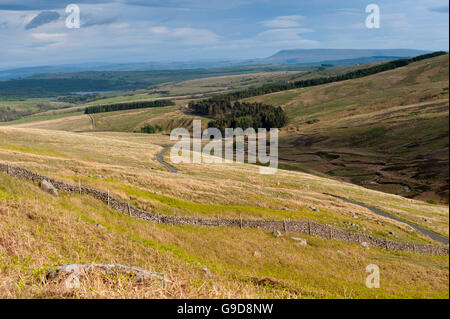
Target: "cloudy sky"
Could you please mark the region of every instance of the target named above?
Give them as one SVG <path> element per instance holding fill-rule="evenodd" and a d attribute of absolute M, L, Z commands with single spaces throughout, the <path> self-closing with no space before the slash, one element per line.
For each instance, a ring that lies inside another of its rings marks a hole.
<path fill-rule="evenodd" d="M 31 0 L 0 0 L 0 68 L 92 62 L 114 62 L 186 61 L 244 59 L 270 56 L 281 49 L 308 48 L 404 48 L 431 50 L 448 50 L 449 23 L 449 9 L 447 0 L 348 0 L 344 1 L 326 0 L 116 0 L 73 0 L 69 1 Z M 81 27 L 77 29 L 68 29 L 65 24 L 66 16 L 65 7 L 71 3 L 77 4 L 81 12 Z M 365 25 L 367 14 L 364 9 L 370 2 L 380 6 L 380 29 L 368 29 Z"/>

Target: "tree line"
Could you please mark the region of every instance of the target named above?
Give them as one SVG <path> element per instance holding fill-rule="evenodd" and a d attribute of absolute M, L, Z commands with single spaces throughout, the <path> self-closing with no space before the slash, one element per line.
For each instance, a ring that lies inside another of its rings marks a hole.
<path fill-rule="evenodd" d="M 160 132 L 164 129 L 161 126 L 157 125 L 155 126 L 151 125 L 147 125 L 143 127 L 141 127 L 140 132 L 142 133 L 153 134 L 159 132 Z"/>
<path fill-rule="evenodd" d="M 156 100 L 154 101 L 142 101 L 123 103 L 109 104 L 105 105 L 91 106 L 85 108 L 85 114 L 101 113 L 108 112 L 127 110 L 134 109 L 146 108 L 157 107 L 172 106 L 176 104 L 171 100 Z"/>
<path fill-rule="evenodd" d="M 333 76 L 316 78 L 285 83 L 267 84 L 260 87 L 247 89 L 224 94 L 214 96 L 208 99 L 209 101 L 218 103 L 228 101 L 233 101 L 242 99 L 281 91 L 307 87 L 319 85 L 346 80 L 359 78 L 394 69 L 405 66 L 411 63 L 427 59 L 446 54 L 448 52 L 440 51 L 418 56 L 411 58 L 401 59 L 395 60 L 380 64 L 371 67 L 348 72 L 344 74 Z"/>
<path fill-rule="evenodd" d="M 74 104 L 91 102 L 99 99 L 103 98 L 101 95 L 96 93 L 79 95 L 76 94 L 59 97 L 58 96 L 57 101 L 70 103 Z"/>
<path fill-rule="evenodd" d="M 216 101 L 212 102 L 208 100 L 192 102 L 188 106 L 197 113 L 200 114 L 214 117 L 216 119 L 208 123 L 208 127 L 214 127 L 220 129 L 224 134 L 225 128 L 241 128 L 243 129 L 252 128 L 256 129 L 261 128 L 271 129 L 269 128 L 280 128 L 287 124 L 287 116 L 282 108 L 257 102 L 253 103 L 247 102 L 241 102 L 237 101 L 233 103 L 226 101 Z"/>
<path fill-rule="evenodd" d="M 250 88 L 243 90 L 214 96 L 204 100 L 189 102 L 189 108 L 198 114 L 209 116 L 215 119 L 208 124 L 209 127 L 215 127 L 219 129 L 223 132 L 226 127 L 235 128 L 239 127 L 245 129 L 250 127 L 255 128 L 280 128 L 287 124 L 287 116 L 282 108 L 261 103 L 237 102 L 232 102 L 242 99 L 281 91 L 313 86 L 363 77 L 405 66 L 411 63 L 427 59 L 446 54 L 443 50 L 428 54 L 426 54 L 411 58 L 395 60 L 380 64 L 364 69 L 360 69 L 336 76 L 322 77 L 285 83 L 269 84 L 256 88 Z"/>

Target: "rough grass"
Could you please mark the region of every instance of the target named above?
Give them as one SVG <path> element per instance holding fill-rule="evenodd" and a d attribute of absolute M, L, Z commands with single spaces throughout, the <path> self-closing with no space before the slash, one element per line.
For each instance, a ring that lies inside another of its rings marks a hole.
<path fill-rule="evenodd" d="M 0 138 L 15 145 L 15 149 L 0 145 L 0 160 L 75 184 L 79 182 L 113 192 L 118 196 L 132 201 L 139 207 L 167 214 L 233 217 L 279 219 L 288 218 L 300 220 L 311 219 L 348 228 L 344 222 L 353 221 L 371 232 L 394 239 L 423 241 L 427 239 L 406 226 L 388 221 L 363 208 L 340 201 L 326 194 L 332 194 L 351 199 L 395 214 L 399 217 L 432 229 L 444 235 L 448 235 L 448 207 L 440 206 L 368 190 L 357 186 L 298 172 L 279 171 L 273 176 L 260 175 L 256 166 L 244 164 L 178 164 L 183 174 L 172 174 L 155 159 L 161 148 L 153 143 L 163 144 L 170 142 L 166 136 L 155 135 L 113 133 L 98 133 L 80 134 L 65 132 L 2 128 L 0 132 Z M 320 209 L 320 213 L 313 213 L 306 205 L 312 205 Z M 360 216 L 354 221 L 353 214 Z M 396 235 L 388 235 L 391 230 Z"/>
<path fill-rule="evenodd" d="M 287 236 L 275 239 L 269 232 L 249 229 L 215 228 L 188 226 L 180 227 L 161 225 L 135 220 L 111 210 L 101 203 L 85 196 L 69 196 L 62 194 L 57 198 L 42 192 L 34 185 L 0 174 L 0 195 L 3 199 L 0 205 L 0 297 L 8 298 L 252 298 L 448 298 L 448 256 L 425 256 L 408 253 L 396 253 L 305 236 L 309 243 L 307 247 L 301 246 Z M 166 273 L 172 282 L 165 290 L 157 282 L 135 283 L 124 275 L 85 274 L 80 278 L 81 286 L 78 290 L 65 287 L 65 278 L 61 277 L 54 280 L 46 280 L 46 273 L 55 266 L 69 263 L 116 263 L 137 266 L 154 271 Z M 366 265 L 376 263 L 381 269 L 381 288 L 369 290 L 365 285 Z M 212 276 L 208 276 L 204 270 L 204 265 L 210 269 Z"/>
<path fill-rule="evenodd" d="M 290 165 L 295 169 L 303 169 L 311 172 L 328 173 L 338 170 L 350 172 L 339 175 L 342 180 L 349 181 L 378 190 L 398 194 L 406 197 L 448 203 L 448 120 L 449 116 L 448 99 L 448 54 L 437 58 L 411 64 L 405 67 L 362 78 L 312 87 L 285 91 L 247 99 L 276 105 L 283 105 L 289 118 L 289 124 L 280 134 L 280 156 L 284 164 Z M 320 158 L 312 161 L 304 155 L 319 152 L 338 154 L 338 159 Z M 380 184 L 373 178 L 374 174 L 381 175 L 387 179 L 399 181 L 398 183 Z M 363 174 L 354 177 L 352 172 L 359 168 Z M 404 184 L 411 185 L 410 189 L 405 189 Z M 400 165 L 405 167 L 401 169 L 394 169 Z"/>
<path fill-rule="evenodd" d="M 282 157 L 307 159 L 293 171 L 279 170 L 274 176 L 259 175 L 257 166 L 244 164 L 176 164 L 182 174 L 173 174 L 155 160 L 162 146 L 173 144 L 166 135 L 111 132 L 79 133 L 21 128 L 0 127 L 0 160 L 73 184 L 81 183 L 102 189 L 143 208 L 169 215 L 307 220 L 329 223 L 351 231 L 360 231 L 393 240 L 437 244 L 404 224 L 381 217 L 364 208 L 338 200 L 329 193 L 375 207 L 448 237 L 448 207 L 385 193 L 321 176 L 308 174 L 303 171 L 334 171 L 343 178 L 373 177 L 371 168 L 381 171 L 382 166 L 374 163 L 387 160 L 386 154 L 370 146 L 382 142 L 382 147 L 398 154 L 396 162 L 409 154 L 420 155 L 423 150 L 448 149 L 448 123 L 446 139 L 439 135 L 448 112 L 448 102 L 443 101 L 442 93 L 449 80 L 440 76 L 442 61 L 434 61 L 428 66 L 399 72 L 383 77 L 335 84 L 268 95 L 261 98 L 285 103 L 293 121 L 280 136 Z M 410 253 L 397 253 L 305 236 L 309 245 L 301 246 L 287 236 L 279 238 L 261 230 L 158 225 L 136 220 L 111 210 L 92 198 L 78 195 L 53 197 L 40 191 L 37 186 L 0 174 L 0 296 L 8 298 L 201 298 L 449 298 L 448 256 L 422 256 Z M 121 275 L 86 274 L 79 290 L 68 290 L 64 285 L 64 278 L 46 282 L 45 274 L 49 268 L 64 263 L 95 263 L 127 264 L 168 274 L 173 283 L 166 291 L 153 283 L 137 284 Z M 141 117 L 138 111 L 121 114 L 108 114 L 123 130 L 132 130 L 141 125 L 166 120 L 167 125 L 177 120 L 178 111 Z M 381 289 L 372 290 L 365 287 L 365 267 L 373 262 L 381 268 Z M 302 148 L 302 138 L 328 136 L 336 137 L 332 143 L 335 149 L 320 141 L 313 141 L 314 147 Z M 70 122 L 66 118 L 52 124 L 53 129 L 84 129 L 78 119 Z M 383 171 L 382 181 L 400 180 L 394 171 Z M 348 171 L 336 171 L 344 166 L 332 164 L 343 159 L 352 161 Z M 418 148 L 405 149 L 413 139 L 422 143 Z M 98 123 L 106 129 L 113 120 L 105 118 Z M 92 130 L 88 117 L 84 117 L 85 130 Z M 349 140 L 355 144 L 355 136 L 362 136 L 356 146 L 348 147 Z M 202 270 L 203 265 L 212 270 L 212 278 Z M 321 120 L 306 125 L 303 121 L 316 118 Z M 316 206 L 320 212 L 313 212 L 307 205 Z M 365 95 L 374 98 L 367 103 L 362 99 Z M 294 162 L 288 161 L 285 167 L 292 168 Z M 39 124 L 48 129 L 48 122 Z"/>

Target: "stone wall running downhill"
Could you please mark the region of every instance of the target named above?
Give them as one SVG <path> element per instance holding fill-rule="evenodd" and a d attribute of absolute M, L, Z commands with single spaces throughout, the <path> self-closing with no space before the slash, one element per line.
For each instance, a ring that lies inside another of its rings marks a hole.
<path fill-rule="evenodd" d="M 90 187 L 72 185 L 43 176 L 22 168 L 0 163 L 0 172 L 4 172 L 11 176 L 36 183 L 46 179 L 48 181 L 61 192 L 85 194 L 89 195 L 103 202 L 114 209 L 120 212 L 142 220 L 159 223 L 174 225 L 224 226 L 228 227 L 255 228 L 270 231 L 290 232 L 353 243 L 359 244 L 366 243 L 371 246 L 377 247 L 392 251 L 405 251 L 423 254 L 444 255 L 449 255 L 449 248 L 442 246 L 409 243 L 403 242 L 396 242 L 374 237 L 363 233 L 349 232 L 329 225 L 308 221 L 253 220 L 244 219 L 202 218 L 167 216 L 138 209 L 134 207 L 127 202 L 118 199 L 108 193 Z"/>

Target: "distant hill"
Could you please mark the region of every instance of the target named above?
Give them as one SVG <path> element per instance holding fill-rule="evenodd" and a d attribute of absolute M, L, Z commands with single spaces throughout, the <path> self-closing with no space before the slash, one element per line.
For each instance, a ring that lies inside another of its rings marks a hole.
<path fill-rule="evenodd" d="M 291 64 L 306 63 L 310 63 L 331 60 L 343 60 L 372 57 L 411 57 L 428 53 L 429 51 L 406 49 L 299 49 L 293 50 L 283 50 L 267 58 L 258 60 L 261 64 L 270 63 Z"/>
<path fill-rule="evenodd" d="M 425 51 L 408 49 L 364 50 L 348 49 L 317 49 L 305 50 L 283 50 L 269 57 L 260 59 L 212 61 L 160 62 L 124 63 L 92 63 L 57 65 L 52 65 L 28 67 L 0 70 L 0 80 L 4 80 L 22 78 L 45 73 L 67 73 L 97 71 L 142 71 L 165 70 L 202 69 L 221 68 L 260 65 L 280 64 L 284 65 L 289 64 L 293 64 L 307 66 L 311 66 L 323 64 L 332 64 L 336 66 L 363 64 L 421 55 L 429 51 Z"/>

